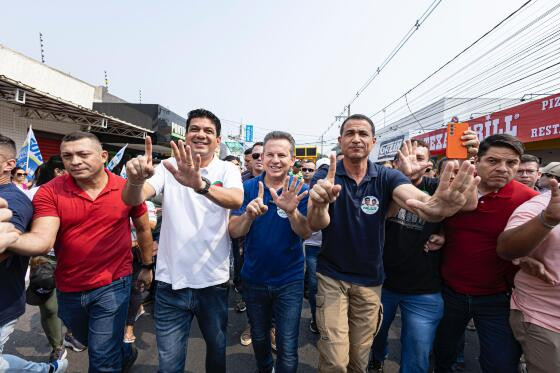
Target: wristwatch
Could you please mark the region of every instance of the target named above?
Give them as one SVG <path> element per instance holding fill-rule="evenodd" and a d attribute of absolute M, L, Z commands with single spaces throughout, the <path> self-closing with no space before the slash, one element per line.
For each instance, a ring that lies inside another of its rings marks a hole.
<path fill-rule="evenodd" d="M 142 263 L 141 266 L 142 269 L 150 269 L 150 270 L 154 268 L 155 264 L 153 261 L 152 263 L 146 264 Z"/>
<path fill-rule="evenodd" d="M 205 185 L 202 189 L 196 190 L 194 191 L 197 193 L 202 195 L 207 194 L 211 185 L 211 184 L 210 180 L 204 177 L 202 177 L 200 178 L 204 181 Z"/>

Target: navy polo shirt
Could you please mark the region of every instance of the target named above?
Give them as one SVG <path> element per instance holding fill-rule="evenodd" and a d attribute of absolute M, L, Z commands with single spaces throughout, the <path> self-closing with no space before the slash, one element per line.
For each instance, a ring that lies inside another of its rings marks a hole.
<path fill-rule="evenodd" d="M 25 310 L 25 277 L 30 257 L 14 254 L 0 262 L 0 327 L 24 314 Z M 0 185 L 0 196 L 8 202 L 9 208 L 12 212 L 11 222 L 17 230 L 23 233 L 26 232 L 33 216 L 33 207 L 27 195 L 20 190 L 12 183 Z"/>
<path fill-rule="evenodd" d="M 264 188 L 263 203 L 269 207 L 267 213 L 259 217 L 253 222 L 249 231 L 245 237 L 244 256 L 244 262 L 241 273 L 242 280 L 252 284 L 277 286 L 304 279 L 304 258 L 302 240 L 292 229 L 286 214 L 283 210 L 277 208 L 264 181 L 265 172 L 259 176 L 249 180 L 243 183 L 244 191 L 244 201 L 240 209 L 232 211 L 232 215 L 242 215 L 245 211 L 248 204 L 258 196 L 258 181 L 263 182 Z M 307 216 L 307 205 L 308 197 L 306 196 L 299 202 L 298 209 L 302 215 Z M 308 185 L 304 185 L 300 193 L 308 189 Z M 281 188 L 277 193 L 281 195 Z"/>
<path fill-rule="evenodd" d="M 374 164 L 369 160 L 366 174 L 359 185 L 347 175 L 342 160 L 337 162 L 337 169 L 335 177 L 335 184 L 340 184 L 342 188 L 337 200 L 329 206 L 330 223 L 322 232 L 322 247 L 318 257 L 317 272 L 332 278 L 364 286 L 374 286 L 381 285 L 384 279 L 383 256 L 385 218 L 395 188 L 403 184 L 410 184 L 410 180 L 399 171 Z M 314 176 L 311 185 L 315 184 L 317 180 L 327 177 L 328 168 L 317 170 Z"/>

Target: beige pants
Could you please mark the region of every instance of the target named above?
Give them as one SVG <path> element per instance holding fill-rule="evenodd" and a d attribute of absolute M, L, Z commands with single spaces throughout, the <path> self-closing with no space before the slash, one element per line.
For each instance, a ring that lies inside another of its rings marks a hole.
<path fill-rule="evenodd" d="M 515 337 L 521 345 L 524 353 L 528 371 L 530 373 L 545 373 L 560 372 L 560 333 L 558 333 L 531 323 L 525 322 L 524 317 L 522 312 L 513 308 L 510 312 L 510 324 Z"/>
<path fill-rule="evenodd" d="M 379 330 L 382 318 L 381 293 L 381 286 L 369 287 L 361 286 L 338 280 L 317 273 L 318 285 L 316 300 L 316 308 L 317 325 L 321 336 L 317 346 L 320 354 L 318 370 L 322 373 L 365 372 L 367 367 L 369 354 L 373 339 Z"/>

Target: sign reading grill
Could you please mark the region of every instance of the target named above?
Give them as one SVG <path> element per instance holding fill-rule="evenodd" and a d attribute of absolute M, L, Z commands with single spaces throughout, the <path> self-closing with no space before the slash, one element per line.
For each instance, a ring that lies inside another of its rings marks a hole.
<path fill-rule="evenodd" d="M 380 143 L 379 148 L 378 157 L 378 161 L 393 160 L 401 146 L 404 140 L 405 134 L 386 140 Z"/>

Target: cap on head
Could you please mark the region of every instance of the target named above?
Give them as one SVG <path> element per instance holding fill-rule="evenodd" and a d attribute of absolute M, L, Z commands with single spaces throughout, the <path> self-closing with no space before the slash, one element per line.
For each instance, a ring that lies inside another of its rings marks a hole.
<path fill-rule="evenodd" d="M 549 164 L 542 168 L 541 167 L 541 172 L 544 174 L 550 174 L 560 178 L 560 162 L 550 162 Z"/>

